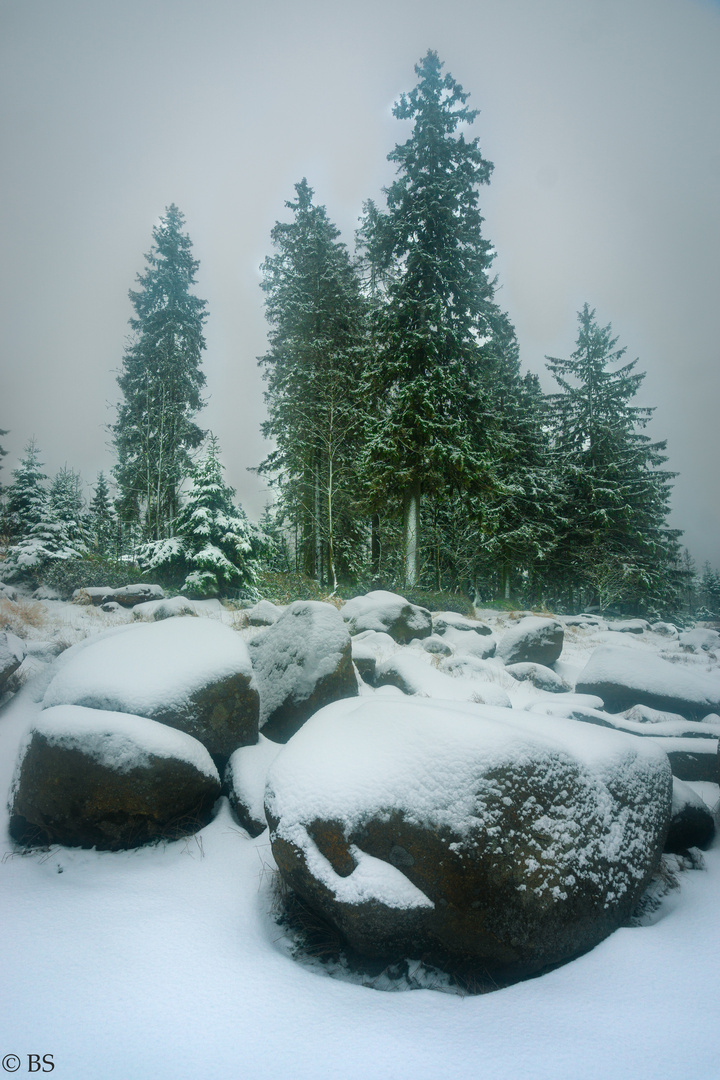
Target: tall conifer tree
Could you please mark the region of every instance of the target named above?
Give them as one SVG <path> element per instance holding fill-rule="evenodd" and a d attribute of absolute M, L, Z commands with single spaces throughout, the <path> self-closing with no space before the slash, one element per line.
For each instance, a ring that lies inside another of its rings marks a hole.
<path fill-rule="evenodd" d="M 353 548 L 357 548 L 358 528 L 353 509 L 357 469 L 357 448 L 362 422 L 361 400 L 357 391 L 366 348 L 365 315 L 358 277 L 336 227 L 329 221 L 325 207 L 314 204 L 312 190 L 305 179 L 295 185 L 297 199 L 286 204 L 294 216 L 290 223 L 278 222 L 270 234 L 277 252 L 263 264 L 263 285 L 269 329 L 269 350 L 261 360 L 267 385 L 268 420 L 263 424 L 263 435 L 276 441 L 276 446 L 259 469 L 279 478 L 281 505 L 287 521 L 298 531 L 299 563 L 305 572 L 336 587 L 338 570 L 351 561 Z"/>
<path fill-rule="evenodd" d="M 205 343 L 203 332 L 206 302 L 191 294 L 199 264 L 193 257 L 191 240 L 183 231 L 184 217 L 175 204 L 169 206 L 153 231 L 153 246 L 146 256 L 147 269 L 136 277 L 140 288 L 129 293 L 136 315 L 129 321 L 135 336 L 126 351 L 118 383 L 123 395 L 113 433 L 119 461 L 114 471 L 120 492 L 119 507 L 125 520 L 141 522 L 148 537 L 158 539 L 171 533 L 179 507 L 179 490 L 191 464 L 190 451 L 199 446 L 204 434 L 194 419 L 203 404 L 201 392 L 206 380 L 200 365 Z"/>
<path fill-rule="evenodd" d="M 674 568 L 679 559 L 678 532 L 667 527 L 673 473 L 664 470 L 666 441 L 654 442 L 642 433 L 655 410 L 632 403 L 646 374 L 636 371 L 637 360 L 622 364 L 626 348 L 618 348 L 611 326 L 600 327 L 587 303 L 578 314 L 579 328 L 576 351 L 567 359 L 547 357 L 548 367 L 563 391 L 550 397 L 553 421 L 555 461 L 564 486 L 562 514 L 566 522 L 557 547 L 559 573 L 570 587 L 578 591 L 580 604 L 591 598 L 602 605 L 631 604 L 650 610 L 672 605 L 676 585 Z"/>
<path fill-rule="evenodd" d="M 468 141 L 456 129 L 473 121 L 478 112 L 465 106 L 468 96 L 443 67 L 436 53 L 430 50 L 415 69 L 419 84 L 395 104 L 393 112 L 398 119 L 414 121 L 411 137 L 387 156 L 398 168 L 398 177 L 386 192 L 388 212 L 367 214 L 364 230 L 368 254 L 384 284 L 385 302 L 379 313 L 379 346 L 371 377 L 382 403 L 371 433 L 369 455 L 372 480 L 379 501 L 393 491 L 404 506 L 404 557 L 406 586 L 412 587 L 418 579 L 420 496 L 476 485 L 488 464 L 483 445 L 483 371 L 501 315 L 493 301 L 493 283 L 488 273 L 495 253 L 482 235 L 483 220 L 478 207 L 478 186 L 488 183 L 493 166 L 482 157 L 477 137 Z"/>

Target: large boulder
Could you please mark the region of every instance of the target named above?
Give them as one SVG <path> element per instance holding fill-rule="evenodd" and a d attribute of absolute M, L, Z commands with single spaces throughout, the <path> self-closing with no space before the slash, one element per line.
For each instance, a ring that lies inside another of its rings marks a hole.
<path fill-rule="evenodd" d="M 22 663 L 26 655 L 26 647 L 22 640 L 9 631 L 0 631 L 0 693 L 2 693 L 6 683 Z"/>
<path fill-rule="evenodd" d="M 497 640 L 493 634 L 485 635 L 470 630 L 449 626 L 444 630 L 441 640 L 450 644 L 456 654 L 474 656 L 480 659 L 486 659 L 495 655 L 497 646 Z"/>
<path fill-rule="evenodd" d="M 56 661 L 56 672 L 48 686 L 43 701 L 44 707 L 72 704 L 144 716 L 176 728 L 198 739 L 214 757 L 225 761 L 236 748 L 258 741 L 259 695 L 246 645 L 237 633 L 215 620 L 196 618 L 173 618 L 155 623 L 138 623 L 122 626 L 75 645 Z"/>
<path fill-rule="evenodd" d="M 506 671 L 519 681 L 528 681 L 537 688 L 552 693 L 564 693 L 569 691 L 570 687 L 552 669 L 538 663 L 516 663 L 506 665 Z"/>
<path fill-rule="evenodd" d="M 529 616 L 519 620 L 516 625 L 508 628 L 499 641 L 496 654 L 506 665 L 518 663 L 534 663 L 549 666 L 559 659 L 563 647 L 564 633 L 562 624 L 555 619 L 533 616 Z"/>
<path fill-rule="evenodd" d="M 601 697 L 610 711 L 619 712 L 638 704 L 643 704 L 660 711 L 678 713 L 690 719 L 700 718 L 712 712 L 720 712 L 720 679 L 691 669 L 681 664 L 673 664 L 649 652 L 602 645 L 594 651 L 575 684 L 577 692 L 596 694 Z"/>
<path fill-rule="evenodd" d="M 688 784 L 673 777 L 672 817 L 665 845 L 665 852 L 680 854 L 692 847 L 708 848 L 715 834 L 715 823 L 713 815 L 705 803 Z"/>
<path fill-rule="evenodd" d="M 266 805 L 274 856 L 283 878 L 305 903 L 337 927 L 354 950 L 369 957 L 423 957 L 433 963 L 458 964 L 518 977 L 571 958 L 595 945 L 626 920 L 658 864 L 670 819 L 672 786 L 667 757 L 646 742 L 533 714 L 448 703 L 375 699 L 338 703 L 317 714 L 277 757 L 268 774 Z"/>
<path fill-rule="evenodd" d="M 249 626 L 269 626 L 274 624 L 282 614 L 283 608 L 279 607 L 270 601 L 262 599 L 244 613 Z"/>
<path fill-rule="evenodd" d="M 135 847 L 152 840 L 171 839 L 193 832 L 207 823 L 220 790 L 220 778 L 208 751 L 193 737 L 146 718 L 76 706 L 61 706 L 45 710 L 31 731 L 21 752 L 11 794 L 11 835 L 22 844 L 57 843 L 114 850 Z"/>
<path fill-rule="evenodd" d="M 346 626 L 336 608 L 329 604 L 315 601 L 296 601 L 289 606 L 275 623 L 249 643 L 250 653 L 260 692 L 260 727 L 266 737 L 278 742 L 287 742 L 314 712 L 333 701 L 358 695 L 358 685 L 352 661 L 351 640 Z"/>
<path fill-rule="evenodd" d="M 490 626 L 483 622 L 454 612 L 441 612 L 432 615 L 432 623 L 435 634 L 444 634 L 448 628 L 452 627 L 458 630 L 469 630 L 483 636 L 487 636 L 492 634 L 492 630 Z"/>
<path fill-rule="evenodd" d="M 145 601 L 134 606 L 132 616 L 135 621 L 159 621 L 169 618 L 187 616 L 195 616 L 197 613 L 192 602 L 185 597 L 179 595 L 171 598 Z"/>
<path fill-rule="evenodd" d="M 401 596 L 387 591 L 377 590 L 347 601 L 343 607 L 341 613 L 352 635 L 371 630 L 388 633 L 397 643 L 406 643 L 413 639 L 427 637 L 433 632 L 432 619 L 430 611 L 411 603 Z"/>

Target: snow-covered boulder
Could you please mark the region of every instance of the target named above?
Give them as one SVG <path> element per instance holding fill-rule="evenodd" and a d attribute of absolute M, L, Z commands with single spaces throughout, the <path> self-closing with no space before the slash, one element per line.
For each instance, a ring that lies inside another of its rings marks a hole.
<path fill-rule="evenodd" d="M 430 612 L 423 608 L 410 603 L 400 595 L 381 590 L 377 590 L 354 598 L 346 602 L 341 610 L 342 616 L 346 622 L 352 635 L 368 630 L 373 630 L 388 633 L 397 643 L 405 643 L 415 638 L 423 638 L 432 634 L 432 620 Z"/>
<path fill-rule="evenodd" d="M 588 950 L 626 920 L 659 861 L 670 817 L 672 786 L 667 758 L 645 741 L 517 711 L 414 700 L 383 701 L 377 697 L 335 704 L 315 715 L 277 757 L 269 772 L 265 803 L 275 860 L 284 879 L 305 902 L 337 926 L 353 949 L 373 957 L 423 957 L 435 963 L 456 962 L 520 976 Z"/>
<path fill-rule="evenodd" d="M 483 622 L 454 612 L 440 612 L 432 615 L 433 632 L 443 635 L 447 630 L 450 627 L 460 630 L 468 630 L 484 636 L 492 634 L 492 630 L 490 626 Z"/>
<path fill-rule="evenodd" d="M 275 623 L 250 642 L 250 654 L 260 693 L 260 726 L 265 736 L 277 742 L 286 742 L 314 712 L 336 699 L 358 696 L 358 687 L 352 661 L 350 634 L 340 614 L 331 604 L 314 601 L 296 601 L 289 606 Z"/>
<path fill-rule="evenodd" d="M 195 618 L 174 618 L 155 623 L 131 623 L 82 642 L 65 652 L 56 662 L 56 672 L 48 686 L 43 701 L 44 707 L 72 704 L 144 716 L 174 727 L 198 739 L 215 758 L 226 759 L 236 748 L 258 741 L 259 695 L 246 644 L 237 633 L 215 620 Z"/>
<path fill-rule="evenodd" d="M 624 711 L 625 718 L 635 723 L 655 724 L 670 721 L 676 721 L 684 722 L 685 718 L 678 713 L 674 713 L 656 710 L 644 705 L 635 705 Z"/>
<path fill-rule="evenodd" d="M 530 662 L 550 666 L 559 658 L 563 648 L 564 632 L 561 623 L 554 619 L 535 616 L 529 616 L 519 620 L 515 626 L 508 628 L 499 641 L 496 654 L 506 664 Z"/>
<path fill-rule="evenodd" d="M 14 603 L 18 601 L 18 592 L 13 586 L 5 584 L 4 582 L 0 581 L 0 599 L 8 600 Z"/>
<path fill-rule="evenodd" d="M 711 812 L 705 803 L 688 784 L 674 777 L 673 782 L 672 813 L 670 825 L 664 848 L 666 852 L 679 854 L 687 851 L 691 847 L 708 848 L 715 835 L 715 822 Z"/>
<path fill-rule="evenodd" d="M 352 660 L 356 667 L 359 674 L 363 680 L 371 685 L 374 683 L 377 660 L 377 655 L 369 645 L 356 637 L 351 639 L 351 646 Z"/>
<path fill-rule="evenodd" d="M 269 626 L 274 624 L 280 617 L 284 609 L 265 599 L 262 599 L 244 613 L 249 626 Z"/>
<path fill-rule="evenodd" d="M 602 646 L 594 651 L 575 684 L 577 692 L 596 694 L 601 697 L 610 711 L 623 711 L 637 704 L 644 704 L 661 711 L 678 713 L 689 718 L 701 717 L 710 712 L 720 711 L 720 678 L 695 671 L 678 664 L 673 664 L 649 652 Z"/>
<path fill-rule="evenodd" d="M 459 655 L 471 655 L 483 660 L 495 655 L 497 647 L 497 640 L 493 634 L 484 635 L 465 629 L 449 626 L 444 630 L 441 640 L 451 644 L 455 653 Z"/>
<path fill-rule="evenodd" d="M 717 782 L 718 777 L 717 756 L 720 725 L 687 721 L 679 723 L 670 721 L 650 725 L 627 720 L 624 716 L 604 713 L 592 707 L 566 700 L 579 695 L 565 695 L 554 701 L 546 700 L 537 704 L 534 711 L 540 714 L 563 717 L 591 725 L 633 735 L 639 742 L 651 743 L 666 753 L 674 776 L 685 781 Z"/>
<path fill-rule="evenodd" d="M 57 843 L 114 850 L 135 847 L 154 839 L 172 839 L 193 832 L 207 823 L 220 790 L 220 777 L 207 750 L 189 735 L 143 717 L 76 706 L 61 706 L 43 711 L 22 747 L 11 794 L 11 835 L 22 844 Z"/>
<path fill-rule="evenodd" d="M 281 744 L 271 741 L 260 734 L 258 744 L 240 748 L 231 755 L 225 771 L 223 782 L 231 806 L 241 826 L 253 837 L 261 834 L 267 826 L 264 808 L 264 796 L 267 773 L 275 758 L 282 748 Z"/>
<path fill-rule="evenodd" d="M 461 673 L 453 676 L 435 666 L 423 657 L 419 650 L 406 646 L 376 666 L 375 681 L 376 686 L 395 686 L 407 695 L 444 700 L 510 706 L 510 702 L 504 691 L 490 683 L 486 685 L 477 680 L 464 678 Z"/>
<path fill-rule="evenodd" d="M 608 628 L 612 631 L 622 633 L 642 634 L 650 629 L 650 625 L 645 619 L 631 619 L 627 620 L 614 620 L 608 623 Z"/>
<path fill-rule="evenodd" d="M 112 594 L 110 598 L 126 607 L 133 607 L 137 604 L 147 601 L 164 599 L 165 594 L 161 586 L 154 584 L 144 584 L 140 583 L 125 586 L 111 590 Z"/>
<path fill-rule="evenodd" d="M 196 616 L 196 611 L 192 602 L 185 597 L 180 595 L 166 599 L 145 601 L 134 606 L 132 614 L 133 619 L 137 621 L 159 621 L 169 618 L 184 616 Z"/>
<path fill-rule="evenodd" d="M 720 648 L 720 634 L 715 630 L 699 627 L 679 633 L 678 641 L 681 648 L 685 651 L 691 652 L 710 651 Z"/>
<path fill-rule="evenodd" d="M 75 604 L 100 606 L 107 602 L 111 602 L 114 590 L 111 586 L 99 587 L 84 587 L 73 590 L 71 599 Z"/>
<path fill-rule="evenodd" d="M 453 654 L 454 650 L 450 642 L 438 634 L 434 633 L 420 641 L 422 650 L 432 655 L 441 656 L 449 656 Z"/>
<path fill-rule="evenodd" d="M 536 688 L 553 693 L 565 693 L 571 689 L 551 668 L 535 663 L 516 663 L 506 665 L 506 669 L 517 681 L 530 681 Z"/>
<path fill-rule="evenodd" d="M 679 631 L 675 625 L 667 622 L 658 621 L 651 624 L 650 629 L 655 633 L 665 637 L 676 638 L 679 636 Z"/>
<path fill-rule="evenodd" d="M 7 681 L 21 665 L 26 655 L 26 647 L 22 640 L 9 631 L 0 631 L 0 693 Z"/>

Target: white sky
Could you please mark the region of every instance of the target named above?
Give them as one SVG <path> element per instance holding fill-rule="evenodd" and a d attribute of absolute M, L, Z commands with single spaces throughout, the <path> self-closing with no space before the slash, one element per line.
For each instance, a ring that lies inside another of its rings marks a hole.
<path fill-rule="evenodd" d="M 566 356 L 574 347 L 577 311 L 587 299 L 647 373 L 639 403 L 658 406 L 650 434 L 669 440 L 670 466 L 678 471 L 673 518 L 697 560 L 720 565 L 720 504 L 715 447 L 720 378 L 717 318 L 720 269 L 720 4 L 711 0 L 538 0 L 368 0 L 364 3 L 225 0 L 0 0 L 0 427 L 9 428 L 2 477 L 6 482 L 28 438 L 36 435 L 49 473 L 68 462 L 93 484 L 97 470 L 114 464 L 107 434 L 131 308 L 127 296 L 151 243 L 152 224 L 171 201 L 180 206 L 201 265 L 197 293 L 208 301 L 206 371 L 210 401 L 200 422 L 217 433 L 232 482 L 251 517 L 259 515 L 266 495 L 248 468 L 262 460 L 262 381 L 255 361 L 266 345 L 258 266 L 270 251 L 269 232 L 304 174 L 349 242 L 363 203 L 393 178 L 385 156 L 409 130 L 390 115 L 391 101 L 416 81 L 412 66 L 433 47 L 482 112 L 474 127 L 496 172 L 482 195 L 486 237 L 497 247 L 498 298 L 518 328 L 523 366 L 541 372 L 544 354 Z"/>

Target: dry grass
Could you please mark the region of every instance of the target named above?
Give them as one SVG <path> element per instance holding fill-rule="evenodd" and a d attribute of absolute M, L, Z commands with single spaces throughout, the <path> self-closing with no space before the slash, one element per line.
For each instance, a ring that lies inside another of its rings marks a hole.
<path fill-rule="evenodd" d="M 47 614 L 45 608 L 38 602 L 22 598 L 17 601 L 12 601 L 5 598 L 0 598 L 0 628 L 11 632 L 21 639 L 27 639 L 29 629 L 41 629 L 45 627 L 47 622 Z"/>

